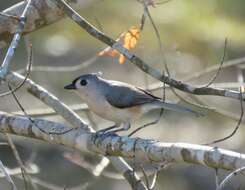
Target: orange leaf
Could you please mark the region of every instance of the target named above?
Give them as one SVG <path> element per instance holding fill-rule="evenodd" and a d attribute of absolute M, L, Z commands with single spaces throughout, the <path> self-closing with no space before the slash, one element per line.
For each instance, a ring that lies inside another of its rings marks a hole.
<path fill-rule="evenodd" d="M 129 50 L 135 48 L 136 45 L 138 40 L 139 40 L 140 34 L 140 30 L 138 27 L 134 26 L 133 26 L 126 32 L 122 33 L 118 39 L 116 40 L 117 42 L 122 44 L 123 47 Z M 119 60 L 118 60 L 120 64 L 121 64 L 125 63 L 126 59 L 126 57 L 122 54 L 121 54 L 116 50 L 110 47 L 105 48 L 105 49 L 98 53 L 98 56 L 110 56 L 112 57 L 119 56 Z"/>
<path fill-rule="evenodd" d="M 122 54 L 120 54 L 119 57 L 119 63 L 122 64 L 126 61 L 126 59 L 124 55 Z"/>
<path fill-rule="evenodd" d="M 131 27 L 125 35 L 124 37 L 124 41 L 123 46 L 128 49 L 133 49 L 136 45 L 139 38 L 140 32 L 140 31 L 137 27 L 133 26 L 134 27 Z"/>

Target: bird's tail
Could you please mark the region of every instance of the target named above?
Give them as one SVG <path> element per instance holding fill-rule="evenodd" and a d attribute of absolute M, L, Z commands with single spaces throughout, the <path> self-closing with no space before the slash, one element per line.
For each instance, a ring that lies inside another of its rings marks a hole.
<path fill-rule="evenodd" d="M 191 109 L 191 108 L 186 107 L 173 103 L 165 101 L 163 101 L 159 100 L 161 101 L 156 101 L 151 104 L 151 109 L 159 109 L 161 108 L 169 110 L 178 112 L 191 113 L 196 115 L 197 116 L 201 116 L 206 115 L 202 113 Z"/>

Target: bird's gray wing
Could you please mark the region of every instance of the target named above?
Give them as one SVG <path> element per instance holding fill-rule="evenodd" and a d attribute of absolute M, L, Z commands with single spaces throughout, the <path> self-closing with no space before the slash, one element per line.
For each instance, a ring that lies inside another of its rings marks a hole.
<path fill-rule="evenodd" d="M 149 103 L 155 101 L 157 97 L 155 97 L 152 95 L 148 93 L 147 93 L 143 90 L 133 86 L 123 83 L 114 83 L 109 85 L 108 93 L 105 96 L 108 102 L 115 107 L 120 108 L 127 108 L 146 103 Z"/>

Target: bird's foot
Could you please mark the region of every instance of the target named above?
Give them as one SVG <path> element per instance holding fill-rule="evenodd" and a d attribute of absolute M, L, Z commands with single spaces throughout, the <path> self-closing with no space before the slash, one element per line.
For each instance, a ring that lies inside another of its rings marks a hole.
<path fill-rule="evenodd" d="M 113 129 L 118 127 L 115 125 L 109 127 L 108 128 L 102 129 L 98 131 L 96 131 L 94 141 L 95 144 L 96 139 L 99 137 L 103 140 L 108 137 L 111 136 L 117 136 L 116 132 L 115 134 L 115 129 L 113 132 L 112 128 Z"/>
<path fill-rule="evenodd" d="M 96 131 L 96 134 L 99 135 L 103 135 L 110 132 L 110 130 L 117 128 L 117 126 L 115 125 L 108 127 L 104 129 L 102 129 L 98 131 Z"/>

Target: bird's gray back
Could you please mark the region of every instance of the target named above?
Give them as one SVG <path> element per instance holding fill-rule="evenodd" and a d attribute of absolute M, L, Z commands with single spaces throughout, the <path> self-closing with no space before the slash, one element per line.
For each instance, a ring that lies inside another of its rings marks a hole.
<path fill-rule="evenodd" d="M 103 78 L 101 87 L 104 88 L 105 96 L 106 100 L 112 105 L 115 107 L 120 108 L 127 108 L 139 105 L 156 101 L 158 98 L 139 88 L 133 86 L 126 83 L 116 81 L 106 80 L 105 81 Z"/>

